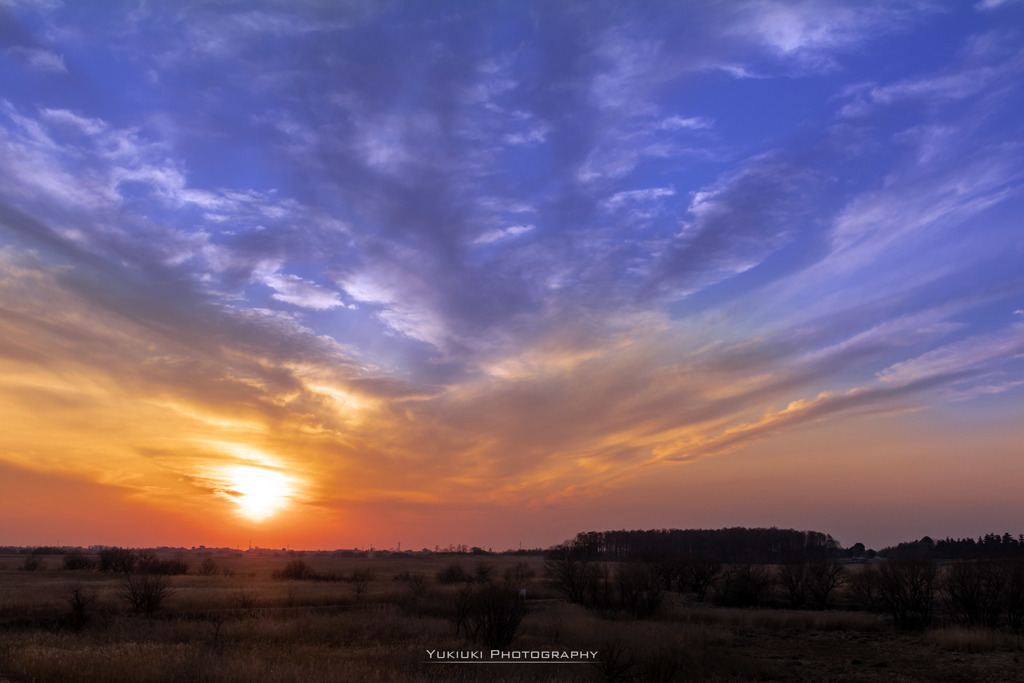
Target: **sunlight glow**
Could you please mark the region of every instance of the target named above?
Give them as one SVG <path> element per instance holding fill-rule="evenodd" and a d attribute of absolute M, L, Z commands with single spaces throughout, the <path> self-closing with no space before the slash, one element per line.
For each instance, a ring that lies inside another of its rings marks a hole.
<path fill-rule="evenodd" d="M 292 495 L 292 489 L 288 478 L 278 472 L 261 468 L 246 466 L 239 466 L 231 469 L 228 476 L 231 482 L 229 489 L 233 494 L 233 500 L 239 506 L 241 514 L 253 520 L 261 520 L 270 516 L 287 505 Z"/>

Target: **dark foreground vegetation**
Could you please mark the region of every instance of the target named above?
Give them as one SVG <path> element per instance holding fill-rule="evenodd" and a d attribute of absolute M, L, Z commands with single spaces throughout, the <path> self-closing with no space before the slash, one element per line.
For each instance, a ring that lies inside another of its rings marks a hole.
<path fill-rule="evenodd" d="M 772 529 L 584 533 L 542 555 L 472 553 L 324 553 L 95 549 L 10 550 L 0 556 L 0 681 L 755 681 L 1024 681 L 1024 561 L 1008 553 L 959 560 L 939 555 L 940 543 L 917 542 L 879 552 L 889 559 L 874 558 L 859 544 L 845 549 L 823 534 Z M 600 653 L 592 663 L 493 664 L 485 667 L 427 661 L 427 650 L 488 652 L 492 650 L 591 650 Z"/>

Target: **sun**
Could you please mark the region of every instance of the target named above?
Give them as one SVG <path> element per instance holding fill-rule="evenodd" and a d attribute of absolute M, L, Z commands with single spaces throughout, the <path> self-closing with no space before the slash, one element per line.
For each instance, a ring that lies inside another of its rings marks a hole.
<path fill-rule="evenodd" d="M 286 506 L 292 495 L 292 489 L 288 478 L 279 472 L 263 468 L 247 466 L 238 466 L 231 469 L 228 474 L 229 484 L 229 491 L 241 514 L 255 521 L 265 519 Z"/>

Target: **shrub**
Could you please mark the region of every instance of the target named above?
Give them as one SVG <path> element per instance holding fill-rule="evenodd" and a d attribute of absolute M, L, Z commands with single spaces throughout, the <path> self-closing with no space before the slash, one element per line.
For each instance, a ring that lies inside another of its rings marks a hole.
<path fill-rule="evenodd" d="M 460 565 L 456 563 L 452 563 L 438 572 L 436 576 L 437 582 L 442 585 L 453 585 L 459 583 L 467 583 L 472 581 L 472 577 L 466 573 Z"/>
<path fill-rule="evenodd" d="M 785 592 L 790 609 L 800 609 L 806 600 L 808 583 L 810 579 L 808 565 L 802 561 L 786 563 L 780 567 L 778 579 Z"/>
<path fill-rule="evenodd" d="M 31 555 L 26 557 L 19 569 L 25 571 L 38 571 L 46 568 L 45 564 L 37 555 Z"/>
<path fill-rule="evenodd" d="M 685 580 L 687 586 L 697 593 L 698 600 L 703 602 L 709 589 L 722 571 L 722 565 L 720 561 L 714 558 L 705 556 L 691 556 L 684 560 L 679 580 L 681 584 Z"/>
<path fill-rule="evenodd" d="M 1005 564 L 1006 580 L 1006 591 L 1005 600 L 1008 624 L 1015 633 L 1020 633 L 1024 628 L 1024 561 L 1015 560 Z"/>
<path fill-rule="evenodd" d="M 164 560 L 160 560 L 154 552 L 149 550 L 138 552 L 135 570 L 141 573 L 163 575 L 176 575 L 188 573 L 188 565 L 179 555 L 172 559 Z"/>
<path fill-rule="evenodd" d="M 659 609 L 664 597 L 664 590 L 656 573 L 650 566 L 636 563 L 625 563 L 618 566 L 615 577 L 617 593 L 616 607 L 626 611 L 638 618 L 647 618 L 653 616 Z"/>
<path fill-rule="evenodd" d="M 214 576 L 221 572 L 217 563 L 213 559 L 208 557 L 201 562 L 197 570 L 197 574 L 204 576 Z"/>
<path fill-rule="evenodd" d="M 514 565 L 506 569 L 503 575 L 503 581 L 508 588 L 523 589 L 526 585 L 535 575 L 535 573 L 526 562 L 519 562 Z"/>
<path fill-rule="evenodd" d="M 474 642 L 479 642 L 489 648 L 503 649 L 509 646 L 515 638 L 521 622 L 525 615 L 525 603 L 512 591 L 495 584 L 486 584 L 474 591 L 470 589 L 468 611 L 465 621 L 467 638 Z"/>
<path fill-rule="evenodd" d="M 764 603 L 771 587 L 771 578 L 768 570 L 765 566 L 745 564 L 733 566 L 723 574 L 716 591 L 716 602 L 721 605 L 735 607 L 744 607 L 759 606 Z"/>
<path fill-rule="evenodd" d="M 881 602 L 878 571 L 872 566 L 865 566 L 859 571 L 853 572 L 848 582 L 848 592 L 854 605 L 868 611 L 875 611 L 881 607 Z"/>
<path fill-rule="evenodd" d="M 134 552 L 128 548 L 115 547 L 101 550 L 99 554 L 100 566 L 100 570 L 104 572 L 129 573 L 134 569 L 137 557 Z"/>
<path fill-rule="evenodd" d="M 128 574 L 123 578 L 120 593 L 120 599 L 137 614 L 153 615 L 174 592 L 170 585 L 170 579 L 166 575 L 144 574 Z"/>
<path fill-rule="evenodd" d="M 480 562 L 476 564 L 475 573 L 473 578 L 476 583 L 482 584 L 491 582 L 494 569 L 494 565 L 484 562 Z"/>
<path fill-rule="evenodd" d="M 423 596 L 427 590 L 427 578 L 425 574 L 421 572 L 410 572 L 406 570 L 397 574 L 393 577 L 393 581 L 399 581 L 405 583 L 408 589 L 409 596 L 415 599 Z"/>
<path fill-rule="evenodd" d="M 982 562 L 957 562 L 946 567 L 940 586 L 940 593 L 947 608 L 955 620 L 968 627 L 979 626 L 994 627 L 998 625 L 1004 605 L 1003 601 L 1005 581 L 1003 567 L 995 562 L 986 561 Z"/>
<path fill-rule="evenodd" d="M 936 567 L 933 560 L 920 558 L 889 559 L 879 566 L 878 573 L 879 594 L 882 602 L 893 617 L 894 623 L 898 628 L 917 629 L 924 628 L 931 621 L 933 605 L 936 574 Z"/>
<path fill-rule="evenodd" d="M 76 630 L 83 628 L 86 624 L 91 616 L 91 608 L 96 600 L 96 594 L 87 591 L 80 586 L 72 586 L 66 597 L 66 601 L 70 611 L 68 619 L 70 626 Z"/>
<path fill-rule="evenodd" d="M 273 572 L 272 577 L 279 580 L 310 580 L 314 578 L 315 574 L 306 562 L 300 559 L 296 559 L 288 562 L 282 570 Z"/>
<path fill-rule="evenodd" d="M 553 588 L 571 602 L 581 604 L 585 602 L 588 592 L 594 587 L 596 564 L 593 553 L 585 544 L 575 543 L 567 543 L 557 548 L 550 553 L 544 564 L 545 574 Z"/>
<path fill-rule="evenodd" d="M 809 577 L 808 586 L 817 607 L 824 610 L 827 606 L 834 591 L 844 585 L 847 579 L 847 572 L 844 566 L 835 559 L 831 558 L 812 563 L 809 567 Z"/>
<path fill-rule="evenodd" d="M 89 571 L 95 569 L 95 562 L 79 550 L 74 550 L 63 557 L 63 565 L 65 570 L 76 571 Z"/>
<path fill-rule="evenodd" d="M 348 579 L 352 584 L 357 600 L 361 600 L 368 587 L 369 583 L 373 581 L 375 577 L 374 573 L 368 570 L 358 570 L 352 572 L 352 576 Z"/>

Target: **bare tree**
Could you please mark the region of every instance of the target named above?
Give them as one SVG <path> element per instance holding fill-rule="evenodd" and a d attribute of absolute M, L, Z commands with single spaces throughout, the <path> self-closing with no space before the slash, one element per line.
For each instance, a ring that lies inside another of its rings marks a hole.
<path fill-rule="evenodd" d="M 586 546 L 574 542 L 570 542 L 552 551 L 544 565 L 545 573 L 551 584 L 556 590 L 564 595 L 571 603 L 584 603 L 588 589 L 588 584 L 592 582 L 596 563 L 593 554 Z"/>
<path fill-rule="evenodd" d="M 480 642 L 488 647 L 501 649 L 509 646 L 517 635 L 520 624 L 526 613 L 524 601 L 513 591 L 495 583 L 488 583 L 475 590 L 471 590 L 470 608 L 466 618 L 466 633 L 471 641 Z"/>
<path fill-rule="evenodd" d="M 120 592 L 121 600 L 137 614 L 153 615 L 174 591 L 170 584 L 170 579 L 167 575 L 145 574 L 126 574 L 122 580 Z"/>
<path fill-rule="evenodd" d="M 791 609 L 800 609 L 806 601 L 808 585 L 810 578 L 810 572 L 807 563 L 801 560 L 781 565 L 779 572 L 779 582 L 785 591 Z"/>
<path fill-rule="evenodd" d="M 1024 561 L 1018 559 L 1005 564 L 1004 569 L 1006 577 L 1005 606 L 1008 624 L 1015 633 L 1020 633 L 1024 628 Z"/>
<path fill-rule="evenodd" d="M 878 583 L 881 600 L 893 617 L 895 625 L 900 628 L 923 628 L 928 625 L 932 616 L 936 578 L 936 564 L 929 558 L 889 559 L 878 567 Z"/>
<path fill-rule="evenodd" d="M 349 580 L 353 585 L 353 589 L 355 593 L 357 601 L 360 601 L 367 590 L 369 585 L 375 578 L 374 573 L 368 570 L 358 570 L 353 572 Z"/>
<path fill-rule="evenodd" d="M 835 590 L 845 584 L 848 577 L 845 567 L 835 558 L 828 558 L 809 564 L 809 588 L 817 606 L 823 610 L 827 607 L 830 598 Z"/>
<path fill-rule="evenodd" d="M 85 589 L 79 585 L 75 585 L 70 588 L 66 597 L 66 601 L 70 610 L 69 621 L 72 628 L 76 630 L 83 628 L 89 620 L 91 609 L 97 598 L 96 594 Z"/>
<path fill-rule="evenodd" d="M 871 566 L 866 566 L 858 571 L 852 573 L 848 581 L 848 591 L 855 604 L 870 612 L 879 608 L 880 604 L 879 578 L 877 570 Z"/>
<path fill-rule="evenodd" d="M 998 625 L 1004 605 L 1003 597 L 1005 584 L 1003 566 L 995 562 L 987 561 L 976 562 L 968 561 L 950 564 L 945 568 L 939 588 L 939 592 L 947 608 L 956 620 L 968 626 L 981 626 L 994 627 Z"/>
<path fill-rule="evenodd" d="M 117 547 L 113 548 L 106 548 L 100 551 L 99 555 L 100 563 L 100 569 L 104 572 L 129 573 L 134 569 L 137 558 L 133 550 L 126 548 Z"/>
<path fill-rule="evenodd" d="M 723 564 L 715 558 L 704 556 L 691 556 L 685 560 L 685 572 L 689 585 L 697 594 L 699 601 L 703 602 L 710 587 L 721 572 Z"/>

